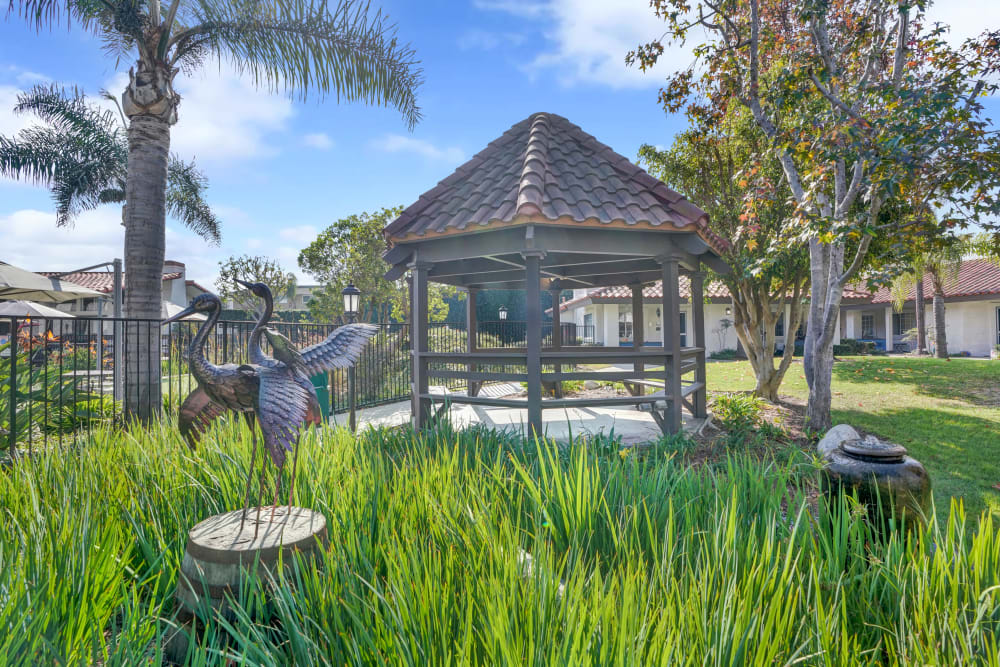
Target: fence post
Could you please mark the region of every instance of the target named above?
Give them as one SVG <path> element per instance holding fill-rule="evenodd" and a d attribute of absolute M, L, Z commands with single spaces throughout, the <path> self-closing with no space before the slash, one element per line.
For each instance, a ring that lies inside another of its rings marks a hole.
<path fill-rule="evenodd" d="M 10 355 L 9 394 L 9 455 L 12 461 L 16 455 L 16 407 L 17 359 L 17 319 L 12 317 L 10 320 L 10 345 L 9 349 Z"/>
<path fill-rule="evenodd" d="M 356 432 L 357 427 L 356 418 L 356 366 L 352 364 L 348 369 L 348 383 L 349 417 L 349 427 L 352 433 Z"/>

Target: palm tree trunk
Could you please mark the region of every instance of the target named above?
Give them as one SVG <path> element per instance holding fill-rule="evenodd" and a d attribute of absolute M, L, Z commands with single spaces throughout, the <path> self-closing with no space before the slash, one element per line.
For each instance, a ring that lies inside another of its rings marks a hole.
<path fill-rule="evenodd" d="M 920 275 L 915 282 L 915 323 L 917 331 L 917 348 L 916 352 L 919 356 L 925 354 L 927 349 L 925 299 L 923 287 L 923 275 Z"/>
<path fill-rule="evenodd" d="M 935 324 L 935 357 L 947 359 L 949 355 L 948 354 L 946 332 L 944 295 L 942 290 L 935 285 L 932 305 Z"/>
<path fill-rule="evenodd" d="M 161 406 L 160 375 L 160 333 L 158 323 L 161 312 L 162 275 L 165 250 L 165 192 L 170 136 L 170 124 L 152 115 L 137 115 L 132 118 L 128 129 L 129 151 L 126 186 L 125 275 L 125 311 L 128 318 L 148 321 L 130 323 L 126 331 L 125 398 L 127 414 L 145 421 L 158 413 Z"/>

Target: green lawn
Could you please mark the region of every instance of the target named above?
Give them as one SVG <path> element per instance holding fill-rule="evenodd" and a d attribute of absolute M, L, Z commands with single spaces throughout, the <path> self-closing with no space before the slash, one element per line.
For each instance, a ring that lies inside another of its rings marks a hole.
<path fill-rule="evenodd" d="M 1000 518 L 1000 457 L 1000 362 L 966 359 L 941 360 L 928 358 L 884 357 L 849 357 L 834 364 L 833 423 L 848 423 L 860 429 L 904 445 L 930 471 L 939 515 L 946 511 L 951 497 L 962 497 L 969 515 L 977 515 L 988 507 L 996 518 Z M 737 391 L 753 389 L 753 374 L 747 361 L 710 363 L 707 368 L 708 385 L 712 391 Z M 800 360 L 796 360 L 786 377 L 780 393 L 805 401 L 808 393 Z"/>

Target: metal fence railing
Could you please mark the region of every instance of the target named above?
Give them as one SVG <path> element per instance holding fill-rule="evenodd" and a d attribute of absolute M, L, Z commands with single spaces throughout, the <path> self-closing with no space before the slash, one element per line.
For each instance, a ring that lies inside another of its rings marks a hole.
<path fill-rule="evenodd" d="M 157 403 L 174 411 L 197 385 L 188 367 L 188 348 L 201 323 L 193 320 L 162 327 L 158 320 L 68 317 L 39 320 L 20 317 L 0 317 L 0 446 L 21 447 L 47 446 L 54 441 L 60 444 L 82 430 L 91 430 L 101 422 L 121 422 L 128 406 L 141 411 Z M 379 323 L 380 330 L 365 349 L 355 368 L 355 406 L 366 407 L 409 399 L 411 378 L 408 323 Z M 204 345 L 205 357 L 214 364 L 247 363 L 247 348 L 254 323 L 245 321 L 220 321 Z M 515 348 L 525 346 L 525 322 L 480 322 L 477 339 L 478 348 Z M 331 413 L 345 412 L 350 404 L 348 370 L 342 369 L 312 379 L 324 406 Z M 432 352 L 466 352 L 467 338 L 464 326 L 436 322 L 428 328 L 428 343 Z M 319 342 L 340 325 L 274 322 L 270 324 L 300 348 Z M 563 344 L 570 345 L 588 343 L 585 327 L 563 324 Z M 440 380 L 451 390 L 465 387 L 459 379 Z M 543 341 L 551 341 L 551 323 L 543 327 Z M 152 376 L 160 378 L 158 383 L 145 381 Z M 265 339 L 262 343 L 265 353 L 270 353 Z"/>

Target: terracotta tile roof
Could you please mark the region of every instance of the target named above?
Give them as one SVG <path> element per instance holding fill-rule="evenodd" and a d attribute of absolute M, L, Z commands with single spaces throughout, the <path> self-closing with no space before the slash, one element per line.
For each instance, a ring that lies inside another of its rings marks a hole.
<path fill-rule="evenodd" d="M 961 264 L 958 277 L 945 283 L 945 298 L 955 298 L 1000 295 L 1000 266 L 990 260 L 976 258 L 964 260 Z M 582 297 L 564 302 L 559 306 L 561 311 L 587 300 L 604 303 L 630 300 L 631 288 L 621 286 L 600 288 Z M 887 304 L 892 302 L 891 290 L 887 287 L 880 288 L 873 293 L 862 284 L 845 286 L 843 300 L 856 303 Z M 729 291 L 722 282 L 706 283 L 705 289 L 706 295 L 714 299 L 730 299 Z M 658 282 L 644 287 L 643 300 L 657 300 L 662 298 L 662 284 Z M 688 276 L 680 275 L 679 280 L 679 291 L 682 298 L 690 298 L 690 284 Z M 929 300 L 933 292 L 932 280 L 927 276 L 924 281 L 924 293 Z M 907 296 L 907 302 L 915 299 L 915 290 L 911 289 Z"/>
<path fill-rule="evenodd" d="M 589 299 L 592 303 L 608 303 L 622 301 L 627 301 L 631 299 L 631 288 L 626 286 L 614 286 L 597 289 L 584 296 L 563 302 L 560 306 L 561 311 Z M 705 284 L 704 290 L 706 295 L 712 299 L 730 299 L 729 289 L 722 282 L 710 282 Z M 658 281 L 643 288 L 643 298 L 646 302 L 662 299 L 662 282 Z M 690 280 L 688 276 L 680 275 L 678 281 L 678 290 L 682 299 L 690 299 Z"/>
<path fill-rule="evenodd" d="M 110 272 L 76 272 L 62 276 L 66 280 L 102 293 L 111 293 L 113 288 L 114 274 Z M 181 278 L 183 274 L 180 272 L 163 273 L 163 280 L 166 281 Z M 58 275 L 58 272 L 43 272 L 36 272 L 45 276 L 53 276 Z"/>
<path fill-rule="evenodd" d="M 957 279 L 953 277 L 945 282 L 945 298 L 955 298 L 996 295 L 1000 295 L 1000 265 L 986 259 L 975 258 L 964 260 L 960 265 Z M 884 287 L 876 291 L 871 297 L 871 302 L 877 304 L 884 304 L 893 302 L 890 288 Z M 930 299 L 933 293 L 933 286 L 930 276 L 926 275 L 923 287 L 925 296 Z M 911 288 L 905 300 L 910 301 L 915 299 L 915 289 Z"/>
<path fill-rule="evenodd" d="M 633 226 L 695 232 L 719 254 L 730 246 L 727 241 L 710 230 L 706 213 L 639 167 L 561 116 L 537 112 L 514 126 L 412 204 L 384 230 L 389 240 L 466 230 L 471 227 L 523 222 L 544 222 Z"/>
<path fill-rule="evenodd" d="M 196 288 L 200 290 L 205 293 L 212 291 L 204 287 L 195 281 L 193 280 L 186 280 L 186 286 L 191 286 Z"/>

